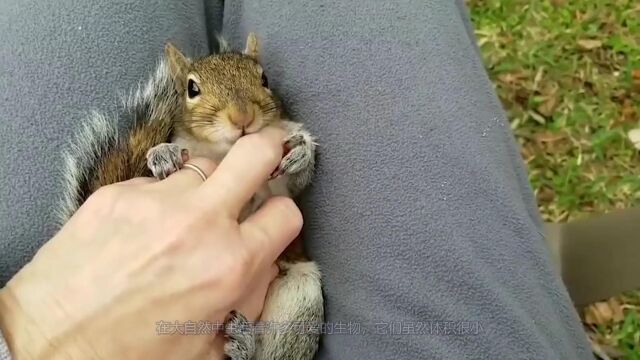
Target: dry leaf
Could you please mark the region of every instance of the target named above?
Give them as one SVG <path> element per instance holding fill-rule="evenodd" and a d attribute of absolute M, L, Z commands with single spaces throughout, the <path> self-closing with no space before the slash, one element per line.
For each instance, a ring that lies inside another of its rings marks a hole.
<path fill-rule="evenodd" d="M 613 323 L 621 322 L 624 318 L 623 308 L 619 301 L 615 298 L 612 298 L 606 301 L 600 302 L 590 305 L 585 309 L 584 322 L 590 325 L 607 325 Z"/>
<path fill-rule="evenodd" d="M 513 84 L 521 81 L 529 76 L 527 73 L 523 72 L 519 72 L 515 73 L 505 73 L 498 75 L 497 79 L 504 83 Z"/>
<path fill-rule="evenodd" d="M 520 153 L 525 163 L 528 163 L 535 158 L 535 153 L 531 148 L 530 150 L 530 146 L 522 146 L 520 149 Z"/>
<path fill-rule="evenodd" d="M 602 42 L 600 40 L 586 39 L 581 39 L 577 41 L 577 42 L 580 47 L 586 50 L 590 50 L 598 48 L 602 46 Z"/>
<path fill-rule="evenodd" d="M 547 117 L 548 117 L 552 116 L 554 112 L 557 105 L 557 100 L 555 96 L 548 96 L 544 102 L 538 106 L 537 111 L 543 115 Z"/>
<path fill-rule="evenodd" d="M 547 80 L 544 85 L 540 91 L 541 94 L 545 96 L 551 96 L 555 95 L 558 91 L 560 87 L 559 86 L 555 81 L 551 80 Z"/>
<path fill-rule="evenodd" d="M 593 339 L 589 338 L 590 343 L 591 347 L 593 353 L 597 355 L 600 359 L 605 360 L 613 360 L 608 355 L 601 345 L 594 341 Z"/>
<path fill-rule="evenodd" d="M 539 84 L 543 77 L 544 73 L 544 66 L 543 66 L 539 68 L 535 76 L 534 81 L 532 88 L 535 90 L 537 90 Z"/>
<path fill-rule="evenodd" d="M 542 125 L 543 125 L 546 123 L 546 119 L 541 115 L 534 111 L 528 111 L 529 116 Z"/>
<path fill-rule="evenodd" d="M 631 141 L 635 148 L 640 150 L 640 128 L 636 128 L 629 131 L 627 135 L 630 141 Z"/>
<path fill-rule="evenodd" d="M 537 198 L 539 202 L 550 202 L 554 200 L 555 198 L 555 192 L 551 189 L 547 187 L 542 187 L 537 194 Z"/>
<path fill-rule="evenodd" d="M 611 335 L 599 333 L 589 328 L 585 328 L 585 332 L 586 332 L 592 348 L 593 352 L 599 356 L 601 360 L 614 359 L 622 359 L 624 355 L 619 349 L 615 346 L 617 342 Z"/>
<path fill-rule="evenodd" d="M 621 113 L 622 115 L 622 121 L 625 122 L 635 122 L 637 112 L 631 100 L 627 99 L 625 99 Z"/>
<path fill-rule="evenodd" d="M 556 133 L 549 131 L 537 133 L 533 136 L 535 142 L 539 145 L 544 152 L 548 154 L 559 154 L 564 153 L 572 147 L 571 142 L 567 139 L 567 135 L 564 133 Z"/>
<path fill-rule="evenodd" d="M 514 95 L 514 99 L 517 103 L 523 107 L 525 107 L 528 105 L 529 97 L 529 93 L 526 89 L 522 88 L 518 88 L 515 92 Z"/>
<path fill-rule="evenodd" d="M 560 7 L 565 5 L 566 4 L 566 0 L 551 0 L 551 4 L 557 7 Z"/>
<path fill-rule="evenodd" d="M 545 132 L 538 133 L 534 135 L 535 140 L 540 143 L 556 142 L 557 141 L 564 139 L 567 135 L 560 133 L 554 133 L 549 131 L 545 131 Z"/>
<path fill-rule="evenodd" d="M 611 96 L 611 100 L 620 103 L 622 103 L 627 100 L 627 99 L 629 95 L 624 89 L 614 90 Z"/>
<path fill-rule="evenodd" d="M 640 69 L 634 69 L 632 72 L 632 84 L 635 91 L 640 93 Z"/>
<path fill-rule="evenodd" d="M 592 351 L 602 360 L 606 360 L 623 359 L 624 355 L 622 352 L 615 347 L 607 344 L 601 344 L 595 339 L 590 336 L 589 339 L 591 346 Z"/>

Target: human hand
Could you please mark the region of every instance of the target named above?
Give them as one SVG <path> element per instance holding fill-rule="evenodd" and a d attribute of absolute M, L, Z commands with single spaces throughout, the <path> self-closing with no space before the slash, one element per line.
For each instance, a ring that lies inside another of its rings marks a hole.
<path fill-rule="evenodd" d="M 157 321 L 222 323 L 230 310 L 238 310 L 254 321 L 259 317 L 269 284 L 277 274 L 275 260 L 300 231 L 302 224 L 301 213 L 289 198 L 272 198 L 255 214 L 239 225 L 238 212 L 281 161 L 284 133 L 274 129 L 267 130 L 240 138 L 218 167 L 203 158 L 190 160 L 210 176 L 205 183 L 193 170 L 184 169 L 159 182 L 148 178 L 140 178 L 104 187 L 91 196 L 69 221 L 0 292 L 0 326 L 15 359 L 47 358 L 86 359 L 90 358 L 117 359 L 177 358 L 182 359 L 221 358 L 223 341 L 221 335 L 159 335 L 156 330 Z"/>

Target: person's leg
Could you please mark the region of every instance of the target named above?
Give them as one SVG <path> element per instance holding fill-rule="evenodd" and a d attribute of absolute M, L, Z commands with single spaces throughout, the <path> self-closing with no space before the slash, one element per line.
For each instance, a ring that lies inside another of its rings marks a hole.
<path fill-rule="evenodd" d="M 310 2 L 266 0 L 225 2 L 223 32 L 239 47 L 248 31 L 256 31 L 263 41 L 262 60 L 270 80 L 294 119 L 305 122 L 319 138 L 319 166 L 314 183 L 304 200 L 306 246 L 323 271 L 328 322 L 319 359 L 521 358 L 590 358 L 589 346 L 568 295 L 549 258 L 533 196 L 510 129 L 481 62 L 463 4 L 444 0 L 391 2 L 369 1 L 332 1 Z"/>
<path fill-rule="evenodd" d="M 61 150 L 72 132 L 78 128 L 88 112 L 95 109 L 114 114 L 119 103 L 119 94 L 130 90 L 153 69 L 166 41 L 172 40 L 191 54 L 208 53 L 207 27 L 219 26 L 221 6 L 216 2 L 184 2 L 168 0 L 128 1 L 68 1 L 0 0 L 0 30 L 3 40 L 0 44 L 0 117 L 2 124 L 0 130 L 0 235 L 0 279 L 3 285 L 55 231 L 53 209 L 60 192 Z"/>

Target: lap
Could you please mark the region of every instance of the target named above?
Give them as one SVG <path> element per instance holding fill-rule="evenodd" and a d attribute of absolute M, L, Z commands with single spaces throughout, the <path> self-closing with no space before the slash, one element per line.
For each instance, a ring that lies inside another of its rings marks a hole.
<path fill-rule="evenodd" d="M 304 121 L 320 141 L 317 177 L 302 201 L 305 218 L 305 244 L 312 258 L 319 263 L 324 277 L 328 326 L 334 326 L 333 334 L 324 337 L 320 358 L 363 358 L 500 357 L 570 358 L 585 357 L 590 354 L 578 318 L 547 253 L 532 192 L 508 123 L 478 55 L 470 24 L 461 2 L 436 1 L 374 2 L 292 2 L 274 0 L 255 2 L 226 2 L 223 30 L 237 44 L 241 44 L 247 31 L 256 31 L 263 39 L 263 60 L 271 82 L 294 119 Z M 473 336 L 442 328 L 470 325 L 480 332 Z M 367 335 L 352 334 L 342 325 L 351 323 Z M 402 324 L 413 329 L 401 331 Z"/>

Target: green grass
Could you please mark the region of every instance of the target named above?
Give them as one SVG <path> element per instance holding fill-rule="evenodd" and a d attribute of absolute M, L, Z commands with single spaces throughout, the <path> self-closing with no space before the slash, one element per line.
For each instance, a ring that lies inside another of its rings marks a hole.
<path fill-rule="evenodd" d="M 467 0 L 485 63 L 500 98 L 508 113 L 512 128 L 521 146 L 522 156 L 528 167 L 530 181 L 535 191 L 542 216 L 547 221 L 562 222 L 615 209 L 640 205 L 640 154 L 626 136 L 630 129 L 640 127 L 640 1 L 636 0 Z M 632 308 L 625 310 L 625 321 L 597 329 L 603 340 L 625 352 L 627 358 L 640 359 L 640 315 Z M 624 298 L 629 306 L 640 305 L 635 296 Z"/>

